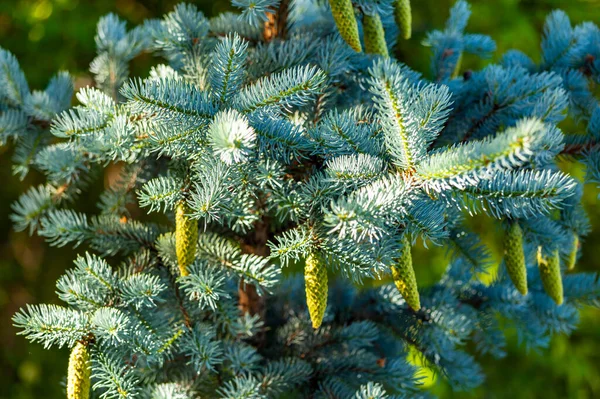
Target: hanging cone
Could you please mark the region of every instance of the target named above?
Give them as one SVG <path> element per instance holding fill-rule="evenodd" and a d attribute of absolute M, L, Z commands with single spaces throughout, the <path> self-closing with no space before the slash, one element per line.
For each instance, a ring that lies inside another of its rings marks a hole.
<path fill-rule="evenodd" d="M 400 31 L 400 34 L 403 39 L 408 39 L 411 37 L 412 25 L 412 21 L 410 0 L 395 0 L 394 5 L 394 14 L 396 23 Z"/>
<path fill-rule="evenodd" d="M 542 249 L 541 245 L 538 249 L 538 265 L 543 286 L 547 294 L 554 300 L 557 305 L 561 305 L 563 302 L 563 288 L 560 267 L 560 257 L 558 249 L 555 249 L 548 258 L 543 258 Z"/>
<path fill-rule="evenodd" d="M 305 288 L 307 305 L 312 322 L 313 328 L 317 329 L 321 326 L 327 305 L 328 289 L 328 277 L 326 268 L 322 258 L 317 253 L 311 253 L 306 259 L 304 272 L 305 278 Z"/>
<path fill-rule="evenodd" d="M 87 345 L 78 341 L 71 351 L 68 368 L 67 385 L 67 399 L 88 399 L 90 395 L 90 380 L 91 374 L 89 350 Z"/>
<path fill-rule="evenodd" d="M 508 229 L 505 233 L 504 240 L 504 259 L 506 268 L 509 276 L 517 290 L 523 295 L 527 295 L 527 274 L 525 258 L 523 246 L 523 234 L 522 230 L 517 222 L 511 222 Z"/>
<path fill-rule="evenodd" d="M 571 250 L 569 254 L 567 265 L 567 270 L 572 270 L 574 269 L 576 264 L 579 246 L 579 236 L 575 233 L 573 233 L 572 236 Z"/>
<path fill-rule="evenodd" d="M 385 34 L 379 14 L 376 13 L 372 15 L 364 14 L 363 23 L 363 28 L 365 47 L 365 53 L 378 54 L 385 57 L 389 57 L 388 51 L 385 39 Z"/>
<path fill-rule="evenodd" d="M 329 0 L 329 2 L 335 22 L 337 26 L 341 36 L 351 48 L 358 52 L 362 51 L 359 35 L 358 26 L 355 16 L 351 0 Z"/>
<path fill-rule="evenodd" d="M 191 210 L 185 201 L 180 201 L 176 208 L 176 229 L 175 233 L 176 243 L 176 253 L 181 276 L 186 276 L 190 273 L 188 269 L 195 259 L 198 237 L 198 225 L 196 220 L 192 219 L 188 216 Z"/>
<path fill-rule="evenodd" d="M 420 299 L 415 275 L 412 262 L 411 247 L 410 243 L 405 234 L 402 239 L 403 248 L 400 257 L 395 265 L 391 266 L 391 270 L 394 283 L 410 308 L 416 311 L 420 309 Z"/>

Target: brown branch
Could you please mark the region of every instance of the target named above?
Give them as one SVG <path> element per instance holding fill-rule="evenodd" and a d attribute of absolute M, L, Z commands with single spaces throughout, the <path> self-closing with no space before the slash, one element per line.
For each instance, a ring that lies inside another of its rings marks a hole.
<path fill-rule="evenodd" d="M 578 144 L 569 144 L 565 146 L 561 153 L 567 155 L 580 155 L 585 152 L 593 150 L 600 146 L 600 143 L 595 142 L 591 142 Z"/>
<path fill-rule="evenodd" d="M 176 297 L 178 302 L 179 308 L 183 316 L 185 325 L 188 329 L 192 329 L 192 325 L 191 318 L 186 308 L 185 308 L 183 300 L 180 294 L 178 285 L 176 281 L 172 281 L 173 283 L 175 294 Z M 174 278 L 175 277 L 171 274 L 172 278 Z"/>
<path fill-rule="evenodd" d="M 313 119 L 313 124 L 315 124 L 316 125 L 319 121 L 324 108 L 325 98 L 326 94 L 325 93 L 321 93 L 317 98 L 315 104 L 315 115 Z"/>
<path fill-rule="evenodd" d="M 238 307 L 242 313 L 246 314 L 247 313 L 254 315 L 258 314 L 261 318 L 264 314 L 264 299 L 258 295 L 256 288 L 253 284 L 245 283 L 243 279 L 240 281 L 239 290 L 238 288 L 239 298 Z"/>
<path fill-rule="evenodd" d="M 481 118 L 472 125 L 470 129 L 466 132 L 461 141 L 463 143 L 469 140 L 475 131 L 481 127 L 488 119 L 492 117 L 492 115 L 496 112 L 501 108 L 498 104 L 494 103 L 492 109 Z"/>
<path fill-rule="evenodd" d="M 258 295 L 257 288 L 253 285 L 241 280 L 239 287 L 239 297 L 238 308 L 244 313 L 249 313 L 252 315 L 258 314 L 262 318 L 265 312 L 264 305 L 264 298 Z M 269 249 L 267 245 L 269 228 L 268 218 L 264 217 L 255 224 L 254 234 L 245 241 L 242 245 L 243 252 L 263 256 L 269 256 Z"/>

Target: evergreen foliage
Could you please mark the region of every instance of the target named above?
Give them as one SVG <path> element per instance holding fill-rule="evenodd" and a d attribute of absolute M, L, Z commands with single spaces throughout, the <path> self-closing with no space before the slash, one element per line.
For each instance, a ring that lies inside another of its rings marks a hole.
<path fill-rule="evenodd" d="M 391 57 L 396 36 L 407 37 L 407 1 L 354 1 L 271 0 L 235 1 L 242 14 L 224 14 L 209 21 L 194 6 L 182 4 L 164 18 L 130 30 L 113 14 L 100 20 L 96 40 L 99 55 L 91 64 L 97 87 L 80 89 L 75 107 L 69 107 L 74 86 L 68 74 L 60 72 L 43 91 L 31 91 L 15 57 L 0 49 L 0 141 L 15 143 L 14 173 L 22 178 L 33 168 L 45 173 L 47 183 L 29 190 L 13 205 L 14 228 L 39 234 L 53 246 L 82 245 L 84 253 L 57 283 L 57 294 L 68 306 L 31 305 L 14 315 L 14 323 L 32 342 L 73 348 L 67 388 L 70 397 L 85 398 L 89 384 L 100 398 L 287 397 L 359 398 L 428 397 L 406 355 L 415 350 L 457 389 L 470 390 L 485 380 L 475 355 L 504 356 L 503 325 L 514 327 L 527 348 L 544 348 L 554 332 L 570 333 L 577 325 L 579 307 L 599 304 L 600 286 L 596 273 L 563 273 L 577 261 L 577 248 L 590 229 L 580 202 L 583 184 L 558 169 L 557 158 L 585 163 L 590 183 L 600 182 L 600 107 L 590 88 L 600 81 L 600 29 L 590 22 L 574 27 L 560 10 L 548 16 L 542 44 L 543 60 L 538 66 L 524 54 L 510 50 L 499 64 L 460 74 L 463 54 L 487 56 L 496 48 L 490 37 L 465 32 L 470 11 L 467 2 L 457 1 L 444 30 L 430 33 L 425 43 L 432 47 L 431 80 Z M 506 268 L 516 287 L 501 268 L 498 278 L 486 284 L 480 278 L 492 261 L 478 235 L 469 231 L 465 219 L 477 213 L 508 225 Z M 418 293 L 410 249 L 418 241 L 451 248 L 453 258 L 440 282 Z M 77 201 L 87 196 L 87 187 L 108 164 L 119 165 L 119 179 L 100 196 L 97 215 L 77 212 Z M 128 61 L 145 50 L 166 59 L 145 78 L 129 78 Z M 568 115 L 588 127 L 584 134 L 564 134 L 556 125 Z M 304 280 L 282 270 L 305 267 Z M 378 29 L 357 23 L 373 17 Z M 371 284 L 391 274 L 394 283 Z M 477 354 L 464 348 L 472 340 Z M 360 33 L 368 53 L 361 52 Z"/>

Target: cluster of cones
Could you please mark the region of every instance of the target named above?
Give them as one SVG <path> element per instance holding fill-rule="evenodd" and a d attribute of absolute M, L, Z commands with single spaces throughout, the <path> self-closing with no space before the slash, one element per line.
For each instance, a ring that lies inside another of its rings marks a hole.
<path fill-rule="evenodd" d="M 522 295 L 526 295 L 528 291 L 527 282 L 527 272 L 525 256 L 523 246 L 523 232 L 518 222 L 514 221 L 510 222 L 504 238 L 504 261 L 508 275 L 517 289 Z M 548 251 L 539 245 L 537 252 L 537 262 L 543 287 L 547 294 L 559 305 L 563 303 L 563 287 L 560 266 L 560 256 L 558 248 Z M 566 268 L 571 271 L 575 266 L 579 244 L 579 238 L 574 232 L 572 235 L 572 245 Z"/>
<path fill-rule="evenodd" d="M 313 252 L 307 257 L 304 271 L 305 281 L 306 300 L 313 327 L 318 328 L 321 326 L 327 305 L 328 287 L 328 280 L 326 267 L 323 257 L 317 252 Z M 415 275 L 413 267 L 409 241 L 406 234 L 402 237 L 402 248 L 399 256 L 391 267 L 391 275 L 396 286 L 410 308 L 416 311 L 420 309 L 420 299 Z"/>
<path fill-rule="evenodd" d="M 351 0 L 329 0 L 330 5 L 334 19 L 341 36 L 351 48 L 358 52 L 362 52 L 362 47 L 354 8 Z M 388 57 L 388 53 L 383 26 L 379 14 L 376 12 L 363 12 L 363 27 L 365 50 L 366 53 L 377 54 Z M 395 0 L 394 5 L 394 15 L 397 26 L 398 25 L 402 38 L 406 39 L 410 38 L 412 22 L 410 0 Z"/>

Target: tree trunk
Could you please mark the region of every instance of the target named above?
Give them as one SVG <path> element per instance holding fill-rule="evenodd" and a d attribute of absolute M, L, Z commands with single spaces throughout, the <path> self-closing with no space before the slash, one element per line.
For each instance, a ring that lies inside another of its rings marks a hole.
<path fill-rule="evenodd" d="M 272 40 L 277 37 L 281 38 L 285 38 L 287 31 L 287 21 L 289 10 L 289 0 L 281 0 L 281 1 L 277 9 L 274 10 L 274 13 L 266 13 L 267 20 L 264 25 L 263 34 L 264 40 L 268 42 Z"/>

